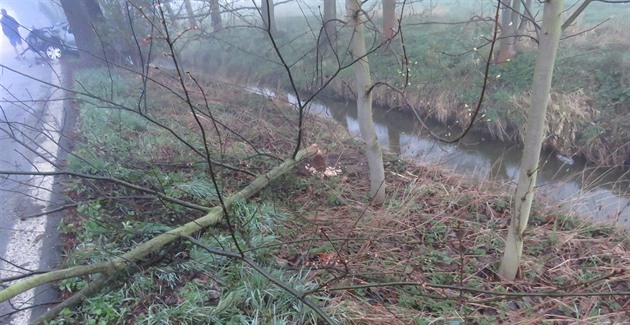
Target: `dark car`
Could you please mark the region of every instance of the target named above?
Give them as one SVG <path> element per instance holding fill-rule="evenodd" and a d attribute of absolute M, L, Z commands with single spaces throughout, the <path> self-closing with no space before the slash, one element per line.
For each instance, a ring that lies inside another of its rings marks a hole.
<path fill-rule="evenodd" d="M 74 36 L 71 31 L 67 22 L 62 22 L 51 27 L 39 28 L 33 28 L 25 40 L 28 45 L 28 49 L 33 51 L 52 60 L 57 60 L 67 54 L 72 54 L 79 55 Z"/>

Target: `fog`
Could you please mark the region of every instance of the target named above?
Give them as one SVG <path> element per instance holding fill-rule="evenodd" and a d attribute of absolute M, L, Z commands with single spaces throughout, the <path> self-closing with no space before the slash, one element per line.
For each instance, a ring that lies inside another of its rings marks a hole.
<path fill-rule="evenodd" d="M 25 28 L 39 27 L 38 28 L 49 26 L 52 24 L 51 23 L 47 16 L 42 13 L 40 9 L 41 8 L 39 0 L 2 0 L 0 3 L 0 8 L 6 9 L 8 14 L 16 19 L 24 28 L 19 30 L 19 31 L 23 39 L 27 36 L 28 32 Z M 8 40 L 3 33 L 0 43 L 0 53 L 4 54 L 13 51 Z M 53 1 L 41 1 L 45 3 L 49 3 L 54 6 Z"/>

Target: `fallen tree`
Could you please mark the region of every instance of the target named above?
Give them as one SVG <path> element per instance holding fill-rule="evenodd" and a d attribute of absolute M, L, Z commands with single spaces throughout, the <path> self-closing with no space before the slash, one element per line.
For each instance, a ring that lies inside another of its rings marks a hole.
<path fill-rule="evenodd" d="M 199 231 L 219 223 L 225 215 L 225 211 L 237 202 L 250 198 L 272 181 L 290 170 L 301 161 L 317 154 L 320 149 L 315 144 L 299 151 L 295 158 L 290 158 L 263 175 L 259 176 L 246 187 L 224 200 L 224 206 L 217 206 L 213 208 L 204 216 L 155 237 L 137 246 L 128 252 L 110 261 L 61 269 L 35 275 L 16 282 L 0 292 L 0 302 L 6 301 L 37 286 L 69 278 L 90 275 L 100 275 L 83 290 L 78 292 L 67 301 L 71 303 L 60 304 L 65 308 L 77 304 L 83 299 L 96 291 L 107 283 L 109 279 L 138 262 L 151 253 L 176 240 L 187 237 Z M 52 312 L 61 310 L 63 308 L 54 308 L 39 320 L 48 319 L 53 316 Z"/>

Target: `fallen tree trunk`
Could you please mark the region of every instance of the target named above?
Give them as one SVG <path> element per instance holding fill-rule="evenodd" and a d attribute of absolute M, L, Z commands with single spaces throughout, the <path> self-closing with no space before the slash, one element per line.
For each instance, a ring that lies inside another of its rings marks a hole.
<path fill-rule="evenodd" d="M 100 273 L 104 278 L 110 278 L 122 270 L 136 263 L 149 254 L 174 241 L 216 224 L 224 217 L 224 211 L 220 205 L 211 209 L 205 216 L 173 229 L 137 246 L 128 252 L 111 261 L 88 265 L 77 266 L 36 275 L 32 277 L 13 284 L 0 292 L 0 302 L 6 301 L 37 286 L 52 282 L 75 277 Z M 248 199 L 262 189 L 270 182 L 288 171 L 301 161 L 316 154 L 319 150 L 316 144 L 298 152 L 294 159 L 288 159 L 265 174 L 258 177 L 250 184 L 224 201 L 225 207 L 230 208 L 235 202 Z"/>

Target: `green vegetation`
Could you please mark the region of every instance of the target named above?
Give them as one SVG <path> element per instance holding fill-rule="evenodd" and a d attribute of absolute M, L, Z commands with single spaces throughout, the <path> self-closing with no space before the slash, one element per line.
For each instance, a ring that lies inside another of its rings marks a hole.
<path fill-rule="evenodd" d="M 545 145 L 567 156 L 581 156 L 600 165 L 616 165 L 628 163 L 630 149 L 630 74 L 630 38 L 628 22 L 622 16 L 590 31 L 594 23 L 604 21 L 615 7 L 626 10 L 624 6 L 594 4 L 577 24 L 565 32 L 567 39 L 561 41 L 552 89 L 552 102 L 548 115 L 547 128 L 551 136 Z M 470 120 L 470 113 L 479 98 L 492 30 L 488 23 L 472 23 L 451 25 L 423 24 L 428 21 L 455 21 L 457 16 L 438 15 L 430 17 L 408 16 L 403 22 L 404 39 L 409 64 L 404 67 L 400 39 L 395 39 L 388 48 L 381 48 L 369 56 L 374 81 L 386 82 L 400 88 L 405 82 L 405 72 L 408 67 L 410 78 L 406 91 L 411 108 L 396 94 L 385 87 L 378 87 L 375 92 L 375 101 L 382 106 L 417 111 L 421 116 L 438 120 L 444 123 L 464 125 Z M 192 44 L 184 56 L 192 66 L 206 73 L 255 83 L 263 80 L 273 86 L 290 87 L 285 71 L 266 37 L 262 32 L 249 28 L 227 30 L 211 39 Z M 519 42 L 520 52 L 511 62 L 490 67 L 490 81 L 480 116 L 475 123 L 475 129 L 504 141 L 522 142 L 535 56 L 535 43 L 528 37 Z M 280 18 L 278 24 L 284 32 L 277 41 L 280 50 L 291 69 L 298 88 L 307 92 L 317 89 L 328 76 L 333 76 L 338 66 L 330 50 L 320 52 L 320 62 L 315 58 L 316 32 L 309 31 L 304 18 Z M 351 70 L 345 69 L 327 88 L 329 94 L 348 99 L 354 97 L 348 86 L 353 83 Z M 343 52 L 350 36 L 342 29 L 339 44 L 341 65 L 350 63 L 350 58 Z M 367 38 L 368 44 L 378 45 L 378 38 L 370 34 Z M 317 26 L 317 21 L 309 21 L 310 26 Z M 209 58 L 201 53 L 213 53 Z"/>
<path fill-rule="evenodd" d="M 415 167 L 392 157 L 386 157 L 387 180 L 391 189 L 384 207 L 374 209 L 365 194 L 367 169 L 360 146 L 336 125 L 307 117 L 305 143 L 319 143 L 327 166 L 340 171 L 337 176 L 322 176 L 302 166 L 269 187 L 250 203 L 241 203 L 230 212 L 230 223 L 237 230 L 232 237 L 226 224 L 195 236 L 205 245 L 237 253 L 236 242 L 248 258 L 262 266 L 266 272 L 300 292 L 314 291 L 308 296 L 341 324 L 426 324 L 444 321 L 489 324 L 527 319 L 534 322 L 556 319 L 590 322 L 616 322 L 626 317 L 618 311 L 628 302 L 629 296 L 504 297 L 489 293 L 579 292 L 630 291 L 624 270 L 630 268 L 630 241 L 627 234 L 611 227 L 592 225 L 541 204 L 536 207 L 527 239 L 520 281 L 508 284 L 494 281 L 511 206 L 502 184 L 473 182 L 435 168 Z M 252 268 L 242 262 L 212 253 L 187 241 L 179 241 L 156 252 L 75 309 L 65 309 L 51 324 L 287 324 L 315 324 L 319 321 L 314 312 Z M 75 152 L 89 159 L 70 158 L 70 169 L 96 175 L 111 175 L 203 206 L 217 205 L 217 199 L 206 168 L 188 148 L 174 140 L 171 130 L 186 137 L 193 148 L 199 147 L 198 126 L 185 106 L 175 104 L 169 93 L 149 89 L 155 95 L 146 115 L 170 130 L 138 118 L 138 113 L 122 112 L 99 101 L 81 105 Z M 106 260 L 200 214 L 107 182 L 67 179 L 69 196 L 81 202 L 65 219 L 60 229 L 65 233 L 66 266 Z M 291 154 L 294 135 L 295 112 L 262 97 L 220 83 L 205 84 L 213 116 L 242 137 L 224 131 L 220 140 L 209 131 L 207 141 L 215 158 L 262 172 L 278 162 L 268 155 L 285 157 Z M 222 191 L 227 195 L 252 179 L 246 174 L 220 168 L 216 170 Z M 96 91 L 109 86 L 108 76 L 98 69 L 79 76 L 83 88 Z M 113 90 L 115 101 L 126 99 L 140 80 L 119 74 Z M 90 277 L 62 281 L 59 285 L 64 298 L 84 287 Z M 175 89 L 174 80 L 157 75 L 158 80 Z M 263 151 L 266 155 L 256 155 L 253 148 Z"/>
<path fill-rule="evenodd" d="M 284 324 L 288 322 L 313 323 L 317 316 L 292 296 L 252 269 L 224 257 L 216 256 L 192 244 L 180 243 L 155 253 L 140 270 L 133 270 L 116 281 L 127 282 L 123 287 L 89 299 L 76 311 L 65 310 L 52 324 L 119 324 L 133 319 L 138 323 L 158 324 L 173 322 L 193 324 L 204 323 L 241 323 Z M 175 141 L 172 131 L 188 138 L 190 146 L 197 147 L 200 139 L 195 139 L 191 114 L 185 110 L 169 107 L 169 93 L 153 96 L 158 103 L 145 114 L 122 109 L 133 96 L 129 93 L 140 86 L 140 81 L 129 76 L 113 75 L 115 82 L 111 83 L 110 76 L 102 70 L 90 70 L 77 77 L 81 89 L 121 105 L 116 107 L 87 97 L 81 106 L 75 152 L 67 162 L 71 171 L 113 177 L 161 191 L 170 196 L 207 206 L 218 205 L 216 193 L 205 168 L 199 168 L 195 158 L 181 142 Z M 71 180 L 68 184 L 71 195 L 81 200 L 71 217 L 66 218 L 60 228 L 66 235 L 66 266 L 103 261 L 125 252 L 132 247 L 169 229 L 169 225 L 179 224 L 199 215 L 179 206 L 144 197 L 134 190 L 98 183 Z M 199 239 L 205 244 L 236 252 L 235 239 L 240 247 L 257 247 L 272 246 L 278 243 L 277 225 L 287 218 L 283 212 L 262 201 L 257 203 L 241 204 L 231 211 L 231 221 L 239 230 L 235 237 L 230 237 L 224 228 Z M 269 274 L 301 291 L 311 290 L 315 285 L 307 270 L 295 273 L 275 267 L 272 249 L 255 249 L 247 256 L 269 270 Z M 236 148 L 223 153 L 223 161 L 235 160 L 256 165 L 262 170 L 273 165 L 274 159 L 249 161 L 252 151 L 228 136 L 223 138 L 223 145 Z M 59 287 L 66 295 L 78 291 L 85 285 L 87 279 L 64 280 Z M 220 186 L 227 191 L 234 191 L 246 178 L 224 177 Z M 251 105 L 270 105 L 256 95 L 246 95 L 241 98 Z M 264 140 L 257 132 L 265 129 L 264 124 L 260 129 L 250 128 L 251 134 L 240 134 Z M 235 108 L 226 101 L 214 113 L 217 118 L 222 111 Z"/>

